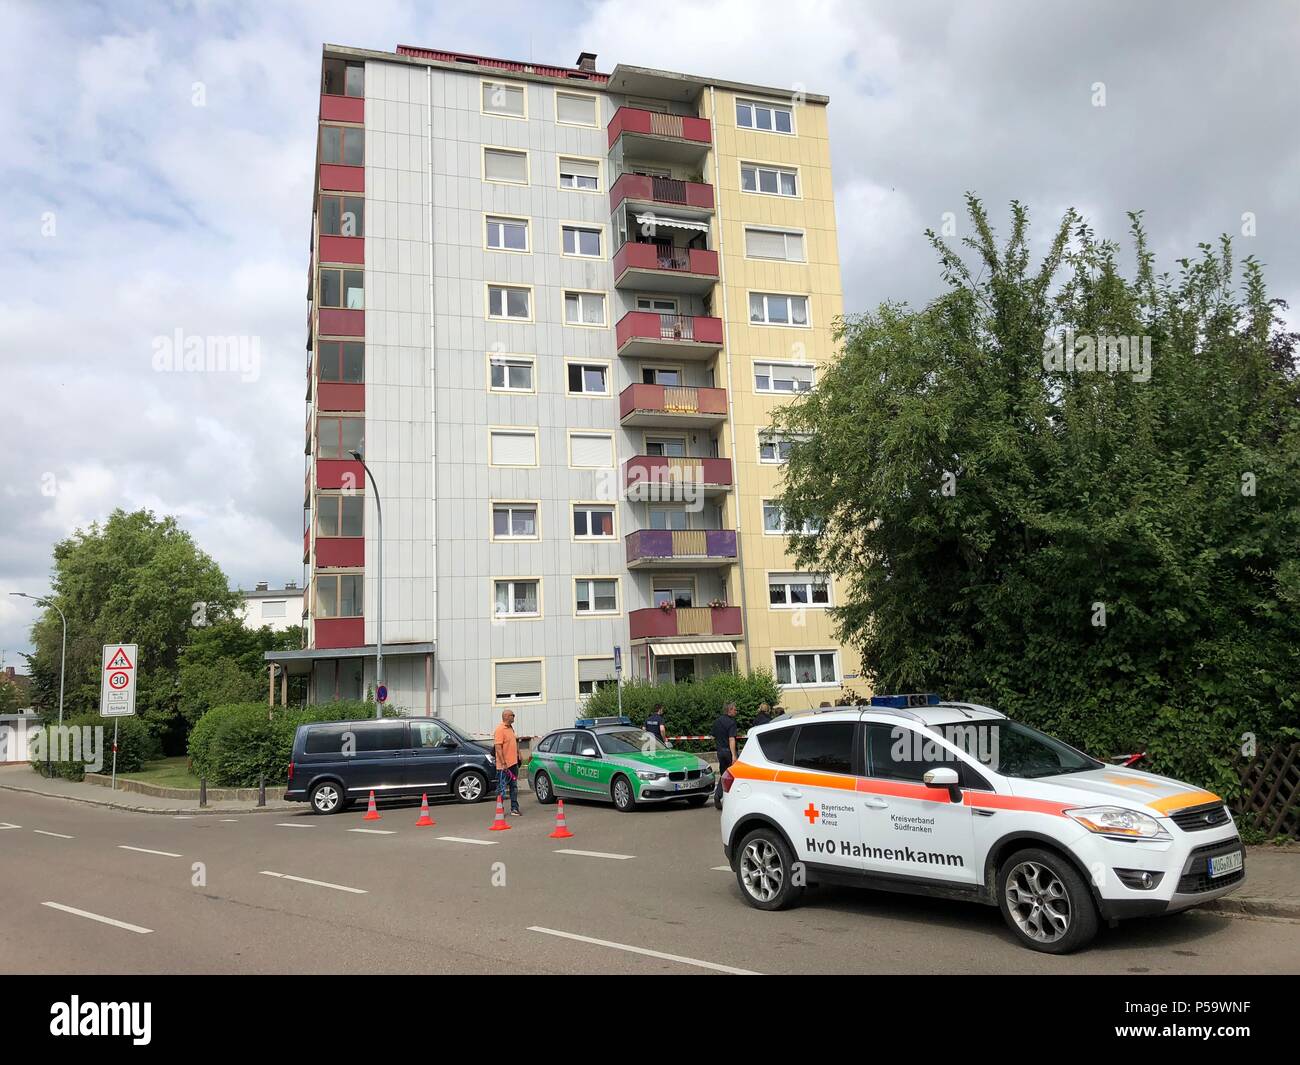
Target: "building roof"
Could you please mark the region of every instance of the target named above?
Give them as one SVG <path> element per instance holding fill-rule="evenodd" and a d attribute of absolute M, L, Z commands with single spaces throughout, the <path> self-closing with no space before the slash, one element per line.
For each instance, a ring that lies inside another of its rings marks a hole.
<path fill-rule="evenodd" d="M 287 586 L 283 588 L 256 588 L 252 590 L 241 590 L 240 594 L 246 600 L 252 599 L 283 598 L 303 595 L 304 588 L 295 586 L 291 587 Z"/>

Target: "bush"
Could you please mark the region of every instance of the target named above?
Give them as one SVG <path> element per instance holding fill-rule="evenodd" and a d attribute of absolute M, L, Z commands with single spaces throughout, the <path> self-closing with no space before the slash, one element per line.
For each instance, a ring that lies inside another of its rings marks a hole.
<path fill-rule="evenodd" d="M 749 727 L 760 703 L 776 706 L 780 701 L 780 692 L 771 673 L 757 669 L 747 676 L 737 673 L 720 673 L 690 682 L 658 684 L 646 681 L 634 681 L 623 684 L 622 697 L 623 713 L 639 726 L 643 725 L 656 703 L 663 703 L 667 735 L 708 735 L 727 701 L 737 704 L 737 721 L 742 733 Z M 608 685 L 594 693 L 584 707 L 584 714 L 593 716 L 618 714 L 618 694 L 614 685 Z"/>
<path fill-rule="evenodd" d="M 113 765 L 113 751 L 114 721 L 95 714 L 83 714 L 65 719 L 65 728 L 81 730 L 76 744 L 64 742 L 52 744 L 50 750 L 49 775 L 80 782 L 87 771 L 110 773 Z M 119 773 L 140 770 L 146 762 L 159 757 L 161 752 L 158 740 L 138 716 L 117 719 L 118 749 L 116 766 Z M 86 764 L 96 746 L 103 765 L 97 770 Z M 47 775 L 45 758 L 33 758 L 31 764 L 43 776 Z M 86 728 L 102 730 L 97 741 L 83 742 Z M 46 728 L 59 726 L 47 724 Z M 56 754 L 64 757 L 56 760 Z"/>

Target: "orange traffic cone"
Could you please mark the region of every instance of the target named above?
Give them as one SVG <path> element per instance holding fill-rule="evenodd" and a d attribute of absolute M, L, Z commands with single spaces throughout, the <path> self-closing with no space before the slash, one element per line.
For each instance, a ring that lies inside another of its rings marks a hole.
<path fill-rule="evenodd" d="M 368 808 L 363 820 L 369 821 L 382 819 L 377 810 L 374 791 L 370 790 L 369 797 Z"/>
<path fill-rule="evenodd" d="M 565 817 L 563 799 L 557 799 L 558 803 L 555 828 L 548 838 L 563 839 L 573 837 L 573 833 L 568 830 Z"/>
<path fill-rule="evenodd" d="M 506 822 L 502 796 L 498 795 L 496 806 L 494 822 L 489 830 L 496 831 L 511 830 L 510 824 Z"/>
<path fill-rule="evenodd" d="M 416 827 L 426 827 L 435 826 L 436 822 L 431 818 L 428 801 L 427 794 L 422 794 L 422 804 L 420 812 L 420 816 L 416 823 Z"/>

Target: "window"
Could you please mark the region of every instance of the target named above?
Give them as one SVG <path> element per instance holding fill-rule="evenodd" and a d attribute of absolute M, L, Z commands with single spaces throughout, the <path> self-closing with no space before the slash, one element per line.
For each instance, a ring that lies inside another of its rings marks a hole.
<path fill-rule="evenodd" d="M 665 386 L 680 386 L 683 382 L 681 370 L 676 368 L 648 366 L 642 365 L 642 382 L 646 384 L 655 384 Z"/>
<path fill-rule="evenodd" d="M 608 468 L 614 465 L 613 435 L 606 433 L 574 433 L 569 435 L 570 453 L 570 466 L 582 468 Z"/>
<path fill-rule="evenodd" d="M 522 86 L 498 82 L 483 81 L 481 87 L 481 111 L 485 113 L 515 118 L 526 118 L 526 104 L 525 91 Z"/>
<path fill-rule="evenodd" d="M 598 101 L 595 97 L 582 94 L 570 93 L 556 90 L 556 122 L 562 124 L 595 127 L 599 125 Z"/>
<path fill-rule="evenodd" d="M 600 688 L 617 683 L 613 658 L 577 658 L 577 676 L 578 696 L 581 701 L 588 697 Z"/>
<path fill-rule="evenodd" d="M 554 753 L 561 755 L 566 754 L 572 754 L 577 746 L 578 734 L 573 732 L 567 732 L 559 735 L 556 739 L 554 749 Z"/>
<path fill-rule="evenodd" d="M 340 59 L 326 59 L 323 64 L 323 72 L 322 93 L 326 95 L 342 95 L 356 97 L 364 97 L 364 64 L 348 63 Z"/>
<path fill-rule="evenodd" d="M 334 341 L 318 340 L 316 344 L 317 352 L 317 371 L 318 379 L 323 382 L 364 383 L 364 343 L 359 341 Z"/>
<path fill-rule="evenodd" d="M 669 603 L 678 608 L 689 608 L 694 606 L 694 582 L 688 578 L 663 578 L 654 580 L 652 589 L 653 603 L 655 607 L 662 607 L 665 603 Z"/>
<path fill-rule="evenodd" d="M 364 130 L 360 128 L 335 126 L 321 126 L 321 163 L 360 166 L 364 165 Z"/>
<path fill-rule="evenodd" d="M 489 181 L 522 184 L 528 184 L 528 157 L 526 151 L 515 151 L 504 149 L 484 148 L 483 167 L 485 180 Z"/>
<path fill-rule="evenodd" d="M 797 197 L 797 171 L 788 168 L 748 163 L 741 163 L 741 183 L 742 191 L 790 197 Z"/>
<path fill-rule="evenodd" d="M 801 365 L 772 363 L 754 363 L 755 391 L 763 393 L 793 393 L 810 391 L 815 383 L 815 366 L 808 364 Z"/>
<path fill-rule="evenodd" d="M 791 231 L 775 230 L 745 227 L 746 256 L 752 258 L 770 259 L 794 262 L 806 262 L 803 233 Z"/>
<path fill-rule="evenodd" d="M 319 575 L 316 579 L 316 617 L 324 619 L 354 617 L 362 617 L 362 606 L 363 578 L 362 574 L 342 574 L 338 575 Z"/>
<path fill-rule="evenodd" d="M 512 617 L 537 617 L 540 613 L 540 582 L 534 578 L 525 580 L 499 580 L 495 582 L 494 616 L 499 618 Z"/>
<path fill-rule="evenodd" d="M 531 289 L 512 286 L 490 285 L 488 289 L 488 316 L 492 318 L 522 320 L 526 321 L 531 319 Z"/>
<path fill-rule="evenodd" d="M 411 747 L 415 748 L 432 749 L 438 748 L 447 743 L 455 745 L 456 741 L 444 728 L 434 721 L 409 721 L 408 725 L 410 732 Z"/>
<path fill-rule="evenodd" d="M 781 573 L 769 575 L 769 604 L 773 607 L 788 608 L 811 607 L 825 607 L 831 605 L 830 584 L 824 577 L 794 573 Z"/>
<path fill-rule="evenodd" d="M 737 99 L 736 104 L 736 122 L 739 127 L 771 132 L 793 134 L 793 113 L 789 106 Z"/>
<path fill-rule="evenodd" d="M 811 652 L 777 652 L 775 656 L 777 684 L 784 686 L 831 686 L 839 684 L 839 677 L 835 652 L 825 651 Z"/>
<path fill-rule="evenodd" d="M 325 537 L 359 537 L 364 535 L 364 496 L 357 494 L 347 495 L 322 495 L 317 498 L 317 535 Z"/>
<path fill-rule="evenodd" d="M 490 389 L 500 391 L 532 392 L 534 387 L 533 381 L 534 365 L 532 359 L 501 356 L 493 356 L 489 358 Z"/>
<path fill-rule="evenodd" d="M 589 614 L 610 614 L 618 612 L 617 580 L 612 578 L 580 578 L 575 580 L 575 613 L 580 615 Z"/>
<path fill-rule="evenodd" d="M 649 508 L 650 526 L 651 530 L 685 530 L 689 528 L 689 516 L 684 506 L 653 506 Z"/>
<path fill-rule="evenodd" d="M 571 225 L 563 225 L 562 229 L 563 247 L 564 255 L 599 258 L 602 254 L 601 240 L 602 232 L 599 228 L 582 227 Z"/>
<path fill-rule="evenodd" d="M 759 744 L 764 756 L 768 761 L 780 764 L 790 764 L 791 748 L 796 728 L 783 728 L 770 731 L 766 731 L 758 735 Z"/>
<path fill-rule="evenodd" d="M 596 292 L 581 292 L 565 291 L 564 296 L 564 320 L 567 325 L 603 326 L 606 322 L 605 315 L 605 294 Z"/>
<path fill-rule="evenodd" d="M 819 530 L 817 523 L 811 519 L 806 520 L 801 528 L 796 529 L 788 527 L 787 521 L 781 507 L 773 500 L 764 500 L 762 504 L 764 533 L 775 535 L 792 535 L 796 534 L 809 535 L 817 534 Z"/>
<path fill-rule="evenodd" d="M 865 722 L 865 742 L 866 776 L 922 783 L 926 772 L 936 768 L 949 768 L 957 771 L 960 787 L 991 790 L 990 785 L 975 768 L 940 743 L 929 733 L 913 729 L 903 724 L 888 724 L 880 722 Z M 978 742 L 973 733 L 968 744 L 956 744 L 973 755 L 969 742 Z M 1036 769 L 1044 763 L 1034 759 Z M 1005 748 L 991 747 L 1001 753 Z"/>
<path fill-rule="evenodd" d="M 658 297 L 637 297 L 637 309 L 643 311 L 650 311 L 665 314 L 676 314 L 678 307 L 677 299 Z"/>
<path fill-rule="evenodd" d="M 614 507 L 605 505 L 574 504 L 572 510 L 573 536 L 579 539 L 614 539 Z"/>
<path fill-rule="evenodd" d="M 656 677 L 657 683 L 689 683 L 695 679 L 695 659 L 691 657 L 678 657 L 656 656 L 655 661 Z"/>
<path fill-rule="evenodd" d="M 608 381 L 609 367 L 604 365 L 567 363 L 567 385 L 569 394 L 605 396 L 609 394 Z"/>
<path fill-rule="evenodd" d="M 750 292 L 749 299 L 750 323 L 755 324 L 805 326 L 809 325 L 808 312 L 808 301 L 806 296 Z"/>
<path fill-rule="evenodd" d="M 494 698 L 496 702 L 511 702 L 541 699 L 543 687 L 543 661 L 538 659 L 520 661 L 500 662 L 494 663 Z"/>
<path fill-rule="evenodd" d="M 599 161 L 562 157 L 559 160 L 559 184 L 560 188 L 594 192 L 600 190 L 600 170 Z"/>
<path fill-rule="evenodd" d="M 321 268 L 319 272 L 320 286 L 320 306 L 331 308 L 364 309 L 364 272 L 359 269 L 345 269 Z"/>
<path fill-rule="evenodd" d="M 491 430 L 490 435 L 490 464 L 496 466 L 538 466 L 537 434 L 536 430 Z"/>
<path fill-rule="evenodd" d="M 496 216 L 486 216 L 486 247 L 490 249 L 525 252 L 529 250 L 529 224 L 527 219 Z"/>
<path fill-rule="evenodd" d="M 320 231 L 321 235 L 332 235 L 352 237 L 364 236 L 364 198 L 359 196 L 346 196 L 322 194 L 320 198 L 319 217 Z"/>
<path fill-rule="evenodd" d="M 493 539 L 538 539 L 537 521 L 537 504 L 533 503 L 504 502 L 492 504 Z"/>
<path fill-rule="evenodd" d="M 835 721 L 805 724 L 798 730 L 791 761 L 795 767 L 828 773 L 853 774 L 853 745 L 856 723 L 852 721 Z"/>
<path fill-rule="evenodd" d="M 354 730 L 356 752 L 379 752 L 404 750 L 407 746 L 407 728 L 404 722 L 385 723 L 381 724 L 369 724 L 365 727 Z"/>
<path fill-rule="evenodd" d="M 645 454 L 649 456 L 662 457 L 686 457 L 686 442 L 684 437 L 657 437 L 645 436 Z"/>
<path fill-rule="evenodd" d="M 351 459 L 351 452 L 362 450 L 364 435 L 364 419 L 360 417 L 345 417 L 319 416 L 317 422 L 317 457 L 324 459 Z"/>
<path fill-rule="evenodd" d="M 759 433 L 759 462 L 766 464 L 784 464 L 788 461 L 794 445 L 807 439 L 804 435 L 789 435 L 778 433 Z"/>
<path fill-rule="evenodd" d="M 263 601 L 262 606 L 262 618 L 284 618 L 286 615 L 287 600 L 277 600 L 275 601 Z"/>

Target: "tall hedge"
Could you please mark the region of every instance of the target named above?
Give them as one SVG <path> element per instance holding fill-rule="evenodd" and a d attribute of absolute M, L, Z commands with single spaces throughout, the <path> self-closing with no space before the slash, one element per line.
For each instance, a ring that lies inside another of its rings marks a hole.
<path fill-rule="evenodd" d="M 643 725 L 656 703 L 663 703 L 668 735 L 707 735 L 726 702 L 736 702 L 737 720 L 742 731 L 750 725 L 760 703 L 766 702 L 773 707 L 780 702 L 780 692 L 770 672 L 757 670 L 747 675 L 736 673 L 721 673 L 690 682 L 658 684 L 644 681 L 630 681 L 622 686 L 622 712 L 638 725 Z M 618 692 L 611 684 L 595 692 L 585 705 L 583 713 L 592 717 L 618 714 Z"/>
<path fill-rule="evenodd" d="M 81 743 L 80 759 L 65 758 L 61 761 L 50 760 L 48 775 L 81 782 L 87 771 L 110 773 L 113 766 L 113 753 L 114 721 L 95 714 L 83 714 L 65 719 L 65 727 L 81 729 L 83 738 L 85 728 L 102 730 L 91 744 Z M 117 718 L 118 752 L 116 766 L 118 772 L 138 771 L 146 762 L 161 756 L 160 743 L 140 717 Z M 97 769 L 86 764 L 92 746 L 97 746 L 102 764 Z M 43 776 L 47 775 L 47 763 L 45 759 L 32 757 L 32 767 Z M 56 752 L 52 746 L 49 753 L 68 755 L 73 753 L 70 747 Z"/>

